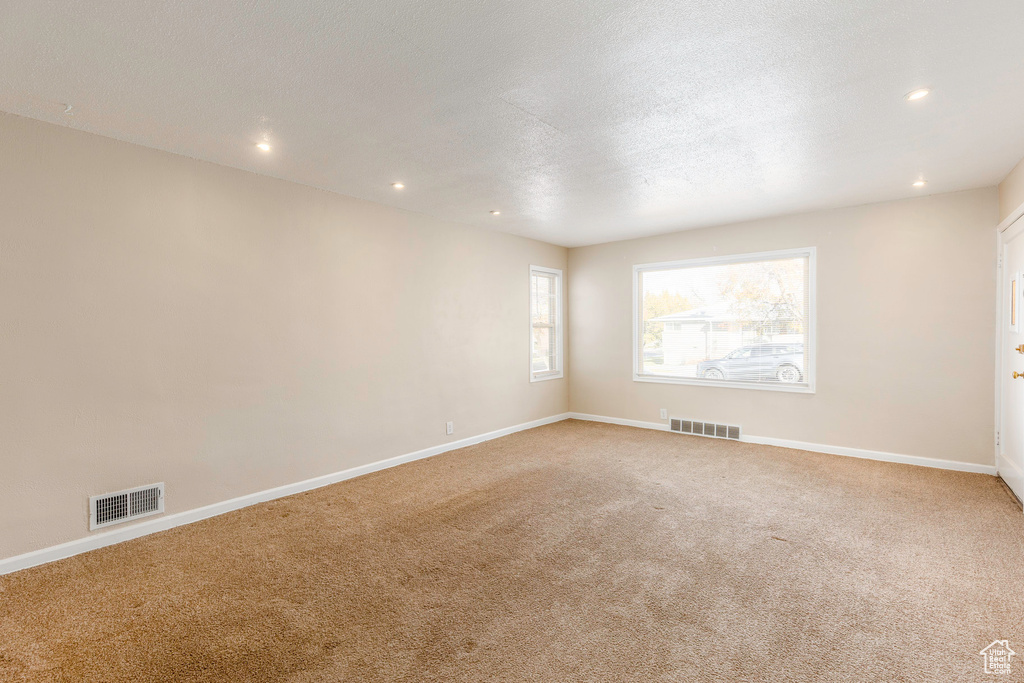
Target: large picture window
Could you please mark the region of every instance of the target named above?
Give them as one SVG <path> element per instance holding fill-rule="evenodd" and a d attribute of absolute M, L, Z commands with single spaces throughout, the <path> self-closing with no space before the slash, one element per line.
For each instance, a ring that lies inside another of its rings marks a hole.
<path fill-rule="evenodd" d="M 530 266 L 530 298 L 531 350 L 530 355 L 531 381 L 562 378 L 562 271 L 536 266 Z"/>
<path fill-rule="evenodd" d="M 634 380 L 643 381 L 728 386 L 810 392 L 814 390 L 814 306 L 815 248 L 801 249 L 635 266 Z"/>

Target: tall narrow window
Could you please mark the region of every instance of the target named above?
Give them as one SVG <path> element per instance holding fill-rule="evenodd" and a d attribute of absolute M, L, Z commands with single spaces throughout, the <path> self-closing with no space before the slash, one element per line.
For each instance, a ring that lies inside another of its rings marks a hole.
<path fill-rule="evenodd" d="M 531 351 L 530 355 L 531 381 L 537 381 L 563 377 L 562 364 L 562 271 L 536 266 L 530 266 L 530 297 Z"/>
<path fill-rule="evenodd" d="M 814 390 L 814 299 L 815 249 L 808 248 L 791 250 L 635 266 L 634 380 L 686 384 L 698 384 L 809 392 Z"/>

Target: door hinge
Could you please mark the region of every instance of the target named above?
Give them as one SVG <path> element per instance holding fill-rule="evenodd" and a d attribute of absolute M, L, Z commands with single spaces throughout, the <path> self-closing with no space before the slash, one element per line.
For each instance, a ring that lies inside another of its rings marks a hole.
<path fill-rule="evenodd" d="M 996 432 L 995 445 L 1000 447 L 1001 443 L 1000 438 L 1001 436 L 999 431 Z"/>

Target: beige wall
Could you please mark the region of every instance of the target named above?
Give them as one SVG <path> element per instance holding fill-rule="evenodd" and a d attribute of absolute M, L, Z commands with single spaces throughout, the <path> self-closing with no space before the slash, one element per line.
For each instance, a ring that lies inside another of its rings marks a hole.
<path fill-rule="evenodd" d="M 995 188 L 984 189 L 691 231 L 570 250 L 571 411 L 658 423 L 660 408 L 668 408 L 670 415 L 741 425 L 746 434 L 990 465 L 994 457 L 994 345 L 997 199 Z M 636 264 L 809 246 L 817 246 L 817 393 L 812 394 L 632 382 L 632 266 Z"/>
<path fill-rule="evenodd" d="M 999 221 L 1003 220 L 1024 203 L 1024 160 L 1022 160 L 1010 173 L 999 186 Z"/>
<path fill-rule="evenodd" d="M 566 249 L 502 234 L 469 229 L 374 204 L 8 115 L 0 115 L 0 433 L 0 559 L 88 535 L 87 496 L 164 480 L 169 514 L 567 411 L 567 380 L 528 382 L 528 265 L 565 268 Z M 455 420 L 455 436 L 444 436 L 444 421 Z"/>

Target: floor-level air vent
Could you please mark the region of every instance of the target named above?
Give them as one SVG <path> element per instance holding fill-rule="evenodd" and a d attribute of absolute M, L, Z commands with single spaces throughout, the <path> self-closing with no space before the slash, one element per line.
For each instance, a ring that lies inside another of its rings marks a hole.
<path fill-rule="evenodd" d="M 677 418 L 670 419 L 670 430 L 679 433 L 730 439 L 736 440 L 740 440 L 740 427 L 728 425 L 689 420 Z"/>
<path fill-rule="evenodd" d="M 96 529 L 111 525 L 129 521 L 164 512 L 164 483 L 159 483 L 103 495 L 90 497 L 90 529 Z"/>

